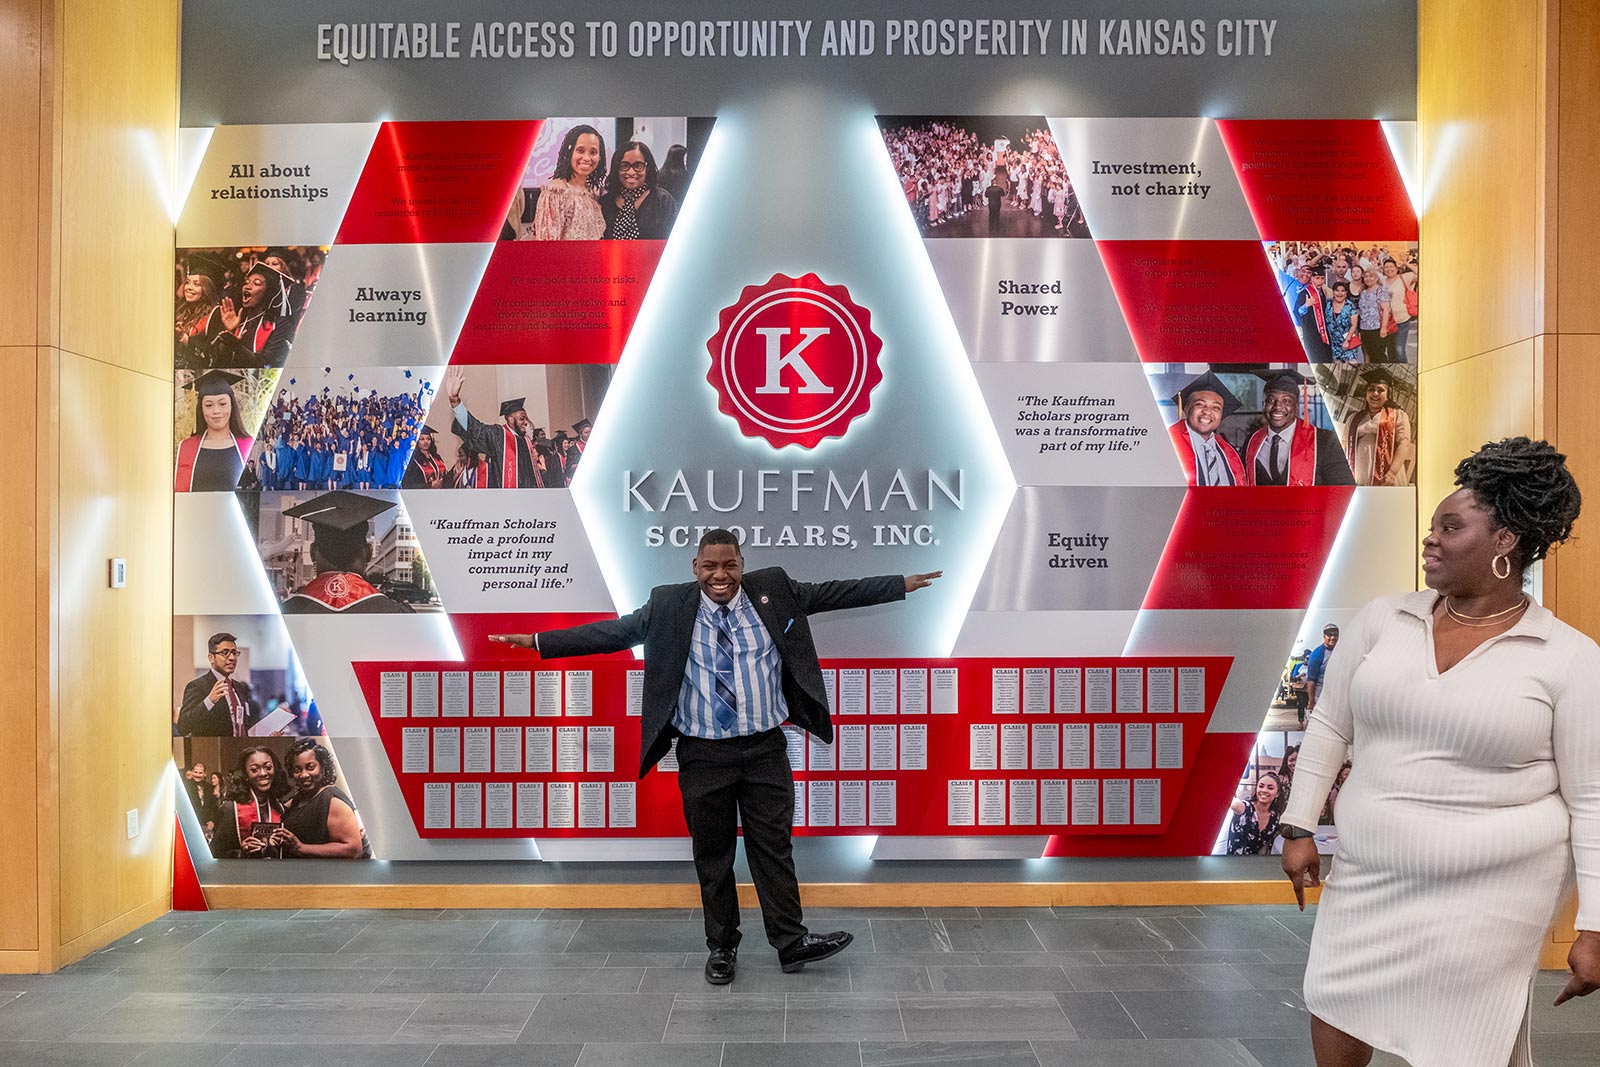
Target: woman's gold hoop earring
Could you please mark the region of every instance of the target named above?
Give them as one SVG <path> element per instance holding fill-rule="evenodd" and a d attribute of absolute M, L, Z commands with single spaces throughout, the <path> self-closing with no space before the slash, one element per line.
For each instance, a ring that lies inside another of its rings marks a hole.
<path fill-rule="evenodd" d="M 1502 580 L 1508 579 L 1511 575 L 1512 570 L 1509 558 L 1507 554 L 1502 554 L 1496 556 L 1492 562 L 1492 571 L 1495 577 Z M 1503 560 L 1505 564 L 1504 574 L 1502 573 L 1500 565 Z"/>

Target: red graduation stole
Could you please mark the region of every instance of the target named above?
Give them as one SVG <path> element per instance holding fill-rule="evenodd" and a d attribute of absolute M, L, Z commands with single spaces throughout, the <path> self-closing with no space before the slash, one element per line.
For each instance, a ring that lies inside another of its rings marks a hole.
<path fill-rule="evenodd" d="M 1198 486 L 1197 460 L 1186 422 L 1181 418 L 1169 428 L 1181 465 L 1191 486 Z M 1246 485 L 1245 472 L 1237 453 L 1227 441 L 1219 436 L 1213 436 L 1232 476 L 1234 486 Z"/>
<path fill-rule="evenodd" d="M 1325 343 L 1329 343 L 1329 338 L 1323 304 L 1319 291 L 1308 285 L 1305 291 L 1306 295 L 1312 296 L 1311 307 L 1314 313 L 1321 339 Z"/>
<path fill-rule="evenodd" d="M 249 838 L 254 823 L 282 823 L 282 808 L 278 801 L 269 798 L 264 805 L 260 798 L 256 796 L 252 790 L 252 802 L 248 804 L 241 802 L 235 803 L 235 816 L 238 838 L 241 843 Z"/>
<path fill-rule="evenodd" d="M 318 601 L 334 611 L 343 611 L 373 597 L 382 597 L 381 593 L 360 575 L 348 572 L 328 572 L 319 575 L 292 595 L 303 596 Z"/>
<path fill-rule="evenodd" d="M 203 434 L 195 434 L 181 442 L 177 451 L 174 492 L 191 492 L 195 468 L 202 441 Z M 235 443 L 242 461 L 246 461 L 254 439 L 248 437 L 235 437 Z"/>
<path fill-rule="evenodd" d="M 502 488 L 513 489 L 518 488 L 518 465 L 517 436 L 509 426 L 501 425 L 504 436 L 504 445 L 502 467 Z"/>
<path fill-rule="evenodd" d="M 422 470 L 424 479 L 438 478 L 442 479 L 445 473 L 445 468 L 442 462 L 418 451 L 418 463 Z"/>
<path fill-rule="evenodd" d="M 1317 429 L 1304 419 L 1299 419 L 1297 423 L 1288 458 L 1288 472 L 1286 486 L 1314 486 L 1317 461 Z M 1268 428 L 1263 425 L 1251 438 L 1246 447 L 1245 466 L 1249 485 L 1257 485 L 1257 460 L 1265 446 Z"/>

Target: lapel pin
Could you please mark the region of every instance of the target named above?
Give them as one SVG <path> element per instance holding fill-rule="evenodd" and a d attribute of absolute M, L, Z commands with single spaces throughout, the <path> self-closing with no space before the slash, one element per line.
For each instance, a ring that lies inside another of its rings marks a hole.
<path fill-rule="evenodd" d="M 760 602 L 763 604 L 769 603 L 769 597 L 766 595 L 762 595 L 760 598 Z"/>

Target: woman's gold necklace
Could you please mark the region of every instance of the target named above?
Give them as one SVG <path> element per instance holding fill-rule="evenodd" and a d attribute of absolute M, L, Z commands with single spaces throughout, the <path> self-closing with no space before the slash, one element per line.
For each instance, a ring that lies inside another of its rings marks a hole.
<path fill-rule="evenodd" d="M 1506 618 L 1526 609 L 1530 602 L 1525 596 L 1519 603 L 1499 612 L 1481 616 L 1466 615 L 1455 610 L 1447 597 L 1445 603 L 1447 614 L 1457 623 L 1467 627 L 1482 628 L 1496 625 Z"/>

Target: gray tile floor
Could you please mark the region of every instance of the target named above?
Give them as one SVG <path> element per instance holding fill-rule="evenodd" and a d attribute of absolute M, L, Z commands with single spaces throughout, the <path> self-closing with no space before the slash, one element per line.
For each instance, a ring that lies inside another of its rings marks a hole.
<path fill-rule="evenodd" d="M 702 980 L 703 931 L 697 911 L 393 911 L 172 913 L 55 976 L 0 976 L 0 1063 L 7 1067 L 896 1067 L 907 1065 L 1023 1067 L 1311 1067 L 1307 1016 L 1298 994 L 1313 916 L 1282 907 L 1102 909 L 811 909 L 813 929 L 848 929 L 858 938 L 847 954 L 799 974 L 783 975 L 761 936 L 758 913 L 747 913 L 738 981 L 713 988 Z M 1550 1009 L 1561 974 L 1546 972 L 1535 1004 L 1535 1054 L 1539 1067 L 1600 1063 L 1600 997 Z"/>

